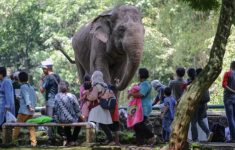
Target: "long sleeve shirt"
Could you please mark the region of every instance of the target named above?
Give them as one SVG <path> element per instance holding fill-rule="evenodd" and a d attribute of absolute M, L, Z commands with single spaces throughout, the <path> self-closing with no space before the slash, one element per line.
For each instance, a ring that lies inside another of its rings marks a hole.
<path fill-rule="evenodd" d="M 4 77 L 3 80 L 0 81 L 0 125 L 4 122 L 6 110 L 6 108 L 14 115 L 15 115 L 15 111 L 14 98 L 13 90 L 12 81 L 6 77 Z"/>
<path fill-rule="evenodd" d="M 79 105 L 76 96 L 70 93 L 58 93 L 55 97 L 54 115 L 54 118 L 56 122 L 63 123 L 72 123 L 77 122 L 79 121 L 80 111 Z"/>
<path fill-rule="evenodd" d="M 34 89 L 30 84 L 26 83 L 24 84 L 22 84 L 20 88 L 20 105 L 19 112 L 17 113 L 22 114 L 29 115 L 33 115 L 33 112 L 30 112 L 28 106 L 29 106 L 34 109 L 35 109 L 37 100 L 36 94 Z"/>

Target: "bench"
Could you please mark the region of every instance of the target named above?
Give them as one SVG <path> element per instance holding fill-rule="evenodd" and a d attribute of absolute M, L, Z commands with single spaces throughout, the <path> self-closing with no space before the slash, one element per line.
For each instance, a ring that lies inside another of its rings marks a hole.
<path fill-rule="evenodd" d="M 21 123 L 17 122 L 15 123 L 4 123 L 2 127 L 2 135 L 3 133 L 2 142 L 4 144 L 9 144 L 11 141 L 12 133 L 11 135 L 12 128 L 17 127 L 37 127 L 41 126 L 52 127 L 66 127 L 64 126 L 77 127 L 75 126 L 85 127 L 86 129 L 86 142 L 89 144 L 93 142 L 94 140 L 94 130 L 96 127 L 94 123 L 90 122 L 83 122 L 67 124 L 59 123 L 47 123 L 41 124 L 25 123 Z M 9 131 L 11 132 L 8 132 Z"/>

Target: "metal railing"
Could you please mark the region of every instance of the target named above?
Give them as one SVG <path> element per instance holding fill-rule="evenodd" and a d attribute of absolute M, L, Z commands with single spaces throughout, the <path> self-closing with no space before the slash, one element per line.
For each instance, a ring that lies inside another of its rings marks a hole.
<path fill-rule="evenodd" d="M 209 104 L 208 107 L 208 109 L 224 109 L 224 105 L 222 104 Z M 153 107 L 153 110 L 160 110 L 160 105 L 156 104 L 158 105 L 154 105 Z M 127 107 L 126 106 L 122 106 L 118 108 L 121 109 L 125 109 L 126 111 Z"/>

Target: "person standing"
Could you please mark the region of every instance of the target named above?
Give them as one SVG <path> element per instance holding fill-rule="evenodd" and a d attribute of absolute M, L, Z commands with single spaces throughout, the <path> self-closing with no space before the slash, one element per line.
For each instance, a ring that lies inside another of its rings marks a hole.
<path fill-rule="evenodd" d="M 142 105 L 144 118 L 143 121 L 134 125 L 134 129 L 136 136 L 136 141 L 138 144 L 142 144 L 143 143 L 143 139 L 147 139 L 149 144 L 152 146 L 155 144 L 155 139 L 154 135 L 150 129 L 146 126 L 146 122 L 148 117 L 152 111 L 152 110 L 151 91 L 152 87 L 149 81 L 147 80 L 149 76 L 149 73 L 147 69 L 145 68 L 140 68 L 138 71 L 138 75 L 140 83 L 139 84 L 140 90 L 139 92 L 131 93 L 128 94 L 128 100 L 131 96 L 136 97 L 140 97 L 142 100 Z"/>
<path fill-rule="evenodd" d="M 55 74 L 53 71 L 53 64 L 51 60 L 50 59 L 46 59 L 48 60 L 42 62 L 42 65 L 43 75 L 41 79 L 40 89 L 41 93 L 43 93 L 45 94 L 45 98 L 46 102 L 45 101 L 46 107 L 46 115 L 53 117 L 53 109 L 55 101 L 55 96 L 58 92 L 58 85 L 60 81 L 60 79 L 59 75 Z M 53 141 L 52 136 L 52 131 L 50 127 L 48 131 L 49 138 L 49 142 Z"/>
<path fill-rule="evenodd" d="M 152 102 L 152 106 L 156 105 L 159 101 L 161 105 L 162 104 L 163 104 L 165 96 L 164 93 L 165 86 L 158 80 L 153 80 L 151 83 L 152 87 L 157 91 L 157 94 L 155 98 L 153 104 Z"/>
<path fill-rule="evenodd" d="M 89 123 L 90 121 L 93 122 L 98 123 L 100 127 L 104 132 L 106 135 L 107 140 L 103 143 L 106 145 L 111 145 L 115 144 L 114 141 L 109 125 L 110 125 L 113 123 L 110 111 L 106 109 L 104 109 L 97 103 L 99 103 L 99 99 L 107 99 L 109 95 L 108 92 L 109 94 L 108 90 L 106 90 L 108 86 L 104 81 L 103 77 L 103 73 L 100 71 L 94 71 L 94 72 L 91 77 L 92 85 L 92 90 L 90 93 L 88 90 L 83 94 L 85 94 L 87 99 L 93 103 L 95 100 L 97 105 L 93 105 L 93 106 L 90 111 L 88 119 Z"/>
<path fill-rule="evenodd" d="M 167 86 L 164 90 L 165 98 L 164 97 L 164 102 L 163 113 L 161 114 L 162 122 L 162 130 L 163 138 L 164 142 L 168 142 L 170 137 L 171 129 L 171 125 L 174 119 L 175 109 L 176 101 L 172 95 L 171 97 L 171 89 L 168 87 Z"/>
<path fill-rule="evenodd" d="M 230 65 L 230 70 L 226 72 L 225 73 L 223 79 L 222 85 L 224 89 L 224 103 L 226 115 L 229 127 L 231 140 L 227 142 L 235 143 L 235 61 L 232 61 Z"/>
<path fill-rule="evenodd" d="M 13 83 L 12 83 L 14 91 L 14 98 L 15 102 L 14 100 L 15 104 L 15 115 L 17 119 L 18 112 L 20 107 L 20 85 L 19 81 L 18 76 L 20 72 L 18 71 L 16 71 L 13 75 Z"/>
<path fill-rule="evenodd" d="M 198 141 L 198 132 L 197 123 L 203 131 L 204 132 L 206 133 L 207 138 L 207 142 L 210 142 L 212 140 L 213 134 L 210 130 L 209 128 L 203 120 L 207 115 L 207 102 L 211 101 L 210 100 L 209 90 L 206 90 L 204 91 L 198 106 L 196 110 L 195 108 L 195 112 L 191 120 L 191 125 L 192 141 Z M 189 77 L 187 85 L 189 85 L 194 81 L 195 77 L 199 75 L 199 73 L 203 70 L 200 68 L 199 67 L 196 71 L 194 68 L 189 68 L 187 72 L 187 73 Z"/>
<path fill-rule="evenodd" d="M 185 69 L 181 67 L 180 67 L 176 69 L 176 73 L 177 77 L 175 80 L 171 80 L 169 83 L 169 86 L 172 91 L 172 95 L 175 99 L 178 102 L 180 99 L 184 91 L 186 85 L 186 81 L 183 78 L 185 74 Z"/>
<path fill-rule="evenodd" d="M 37 97 L 34 89 L 28 82 L 28 74 L 25 72 L 20 72 L 19 75 L 19 80 L 21 84 L 20 89 L 20 105 L 19 112 L 17 118 L 17 122 L 25 122 L 33 117 L 35 110 L 37 99 Z M 29 127 L 29 131 L 30 135 L 31 146 L 35 147 L 37 145 L 35 128 L 33 127 Z M 20 132 L 20 127 L 15 127 L 13 131 L 13 141 L 16 141 Z"/>
<path fill-rule="evenodd" d="M 14 116 L 15 114 L 15 109 L 14 98 L 12 82 L 11 80 L 7 78 L 6 74 L 7 74 L 6 68 L 4 67 L 0 67 L 0 128 L 5 121 L 5 117 L 6 111 L 10 111 Z"/>

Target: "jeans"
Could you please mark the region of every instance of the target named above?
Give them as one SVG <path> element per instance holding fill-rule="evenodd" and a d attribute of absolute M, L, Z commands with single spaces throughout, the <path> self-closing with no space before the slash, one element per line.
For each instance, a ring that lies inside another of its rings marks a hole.
<path fill-rule="evenodd" d="M 144 116 L 144 120 L 141 122 L 134 125 L 134 129 L 136 136 L 136 141 L 138 144 L 142 144 L 143 143 L 143 139 L 149 139 L 153 137 L 154 137 L 154 135 L 150 129 L 146 126 L 147 117 Z"/>
<path fill-rule="evenodd" d="M 53 117 L 53 107 L 49 106 L 46 106 L 46 115 L 52 117 Z M 53 137 L 52 136 L 53 132 L 52 134 L 52 128 L 50 127 L 48 127 L 48 135 L 50 140 L 52 140 Z"/>
<path fill-rule="evenodd" d="M 226 98 L 224 99 L 224 103 L 227 119 L 228 123 L 230 132 L 231 140 L 235 140 L 235 98 Z"/>
<path fill-rule="evenodd" d="M 31 145 L 35 146 L 37 143 L 36 139 L 36 135 L 35 128 L 33 127 L 28 127 L 29 129 L 30 137 Z M 25 122 L 33 117 L 32 115 L 18 114 L 17 118 L 17 122 Z M 20 132 L 20 127 L 15 127 L 13 131 L 13 140 L 17 140 L 18 137 Z"/>
<path fill-rule="evenodd" d="M 209 128 L 207 126 L 203 120 L 206 116 L 207 115 L 204 115 L 205 110 L 206 112 L 206 104 L 203 104 L 199 105 L 197 110 L 196 110 L 194 115 L 191 121 L 191 126 L 192 140 L 194 141 L 198 140 L 198 135 L 197 124 L 198 122 L 198 124 L 205 133 L 206 133 L 207 137 L 209 136 L 210 132 Z"/>
<path fill-rule="evenodd" d="M 171 130 L 171 125 L 173 121 L 172 119 L 164 118 L 163 117 L 162 125 L 162 129 L 163 133 L 162 131 L 163 136 L 163 140 L 166 142 L 169 141 Z"/>

